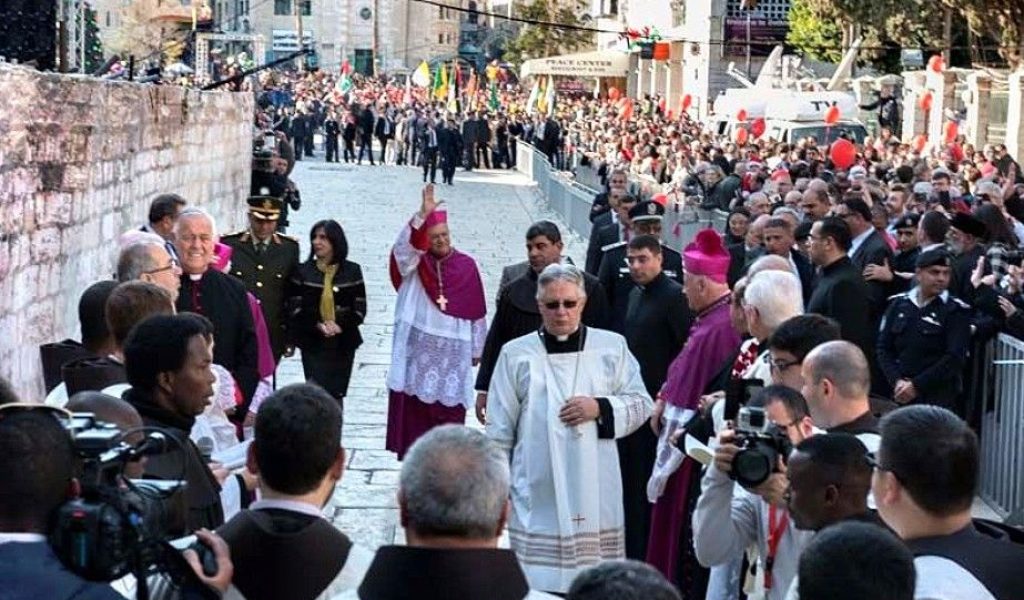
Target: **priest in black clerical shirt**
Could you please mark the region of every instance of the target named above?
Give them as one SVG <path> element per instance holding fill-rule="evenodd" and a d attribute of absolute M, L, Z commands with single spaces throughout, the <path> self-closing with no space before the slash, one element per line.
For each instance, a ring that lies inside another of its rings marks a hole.
<path fill-rule="evenodd" d="M 663 269 L 663 247 L 658 238 L 652 235 L 638 235 L 629 242 L 626 256 L 632 280 L 636 284 L 629 295 L 624 322 L 624 335 L 630 350 L 638 361 L 645 387 L 652 398 L 656 397 L 666 378 L 669 366 L 679 353 L 686 341 L 693 318 L 680 284 L 666 275 Z M 645 426 L 618 441 L 619 459 L 623 482 L 623 498 L 625 514 L 626 557 L 644 561 L 650 525 L 650 504 L 646 497 L 646 483 L 652 471 L 656 456 L 657 438 L 650 427 Z"/>
<path fill-rule="evenodd" d="M 190 208 L 182 211 L 177 222 L 176 242 L 182 263 L 181 289 L 175 306 L 179 312 L 193 312 L 203 315 L 214 324 L 214 362 L 226 368 L 233 376 L 242 392 L 244 405 L 236 414 L 244 416 L 260 379 L 258 369 L 258 345 L 253 317 L 243 282 L 210 267 L 214 256 L 214 245 L 217 236 L 212 217 L 200 209 Z"/>
<path fill-rule="evenodd" d="M 562 261 L 563 242 L 557 225 L 549 221 L 538 221 L 530 226 L 526 234 L 526 245 L 529 267 L 526 272 L 507 285 L 499 295 L 496 312 L 487 336 L 475 385 L 477 391 L 476 412 L 478 420 L 483 423 L 487 391 L 489 387 L 492 373 L 502 347 L 506 342 L 541 328 L 542 319 L 537 304 L 537 285 L 538 275 L 546 266 Z M 582 315 L 583 324 L 592 327 L 604 328 L 609 318 L 606 296 L 597 279 L 591 275 L 584 274 L 587 302 Z"/>
<path fill-rule="evenodd" d="M 279 389 L 264 401 L 256 418 L 254 440 L 249 449 L 247 460 L 249 471 L 258 474 L 261 498 L 217 530 L 230 547 L 234 570 L 233 586 L 248 600 L 334 598 L 359 584 L 373 557 L 369 551 L 355 545 L 323 516 L 321 510 L 332 495 L 344 469 L 345 453 L 340 444 L 342 415 L 336 401 L 319 387 L 307 384 L 294 384 Z"/>

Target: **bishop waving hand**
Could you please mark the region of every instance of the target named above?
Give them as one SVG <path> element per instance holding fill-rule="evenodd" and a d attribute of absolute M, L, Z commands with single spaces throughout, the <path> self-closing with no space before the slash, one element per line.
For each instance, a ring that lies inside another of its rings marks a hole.
<path fill-rule="evenodd" d="M 495 367 L 487 398 L 487 435 L 510 455 L 511 485 L 510 546 L 516 553 L 533 589 L 564 594 L 579 571 L 606 560 L 625 558 L 622 489 L 616 441 L 648 422 L 653 403 L 645 388 L 637 361 L 629 351 L 625 339 L 616 333 L 581 325 L 581 314 L 586 301 L 583 273 L 573 266 L 555 263 L 545 268 L 538 277 L 537 300 L 543 323 L 542 328 L 504 344 Z"/>
<path fill-rule="evenodd" d="M 415 440 L 434 426 L 449 423 L 464 424 L 466 409 L 472 401 L 471 368 L 480 360 L 486 336 L 486 308 L 482 282 L 476 261 L 453 247 L 448 224 L 448 214 L 434 197 L 434 186 L 430 184 L 423 187 L 421 208 L 400 231 L 391 252 L 390 269 L 391 280 L 397 292 L 391 367 L 388 373 L 389 404 L 386 449 L 397 453 L 400 460 Z"/>

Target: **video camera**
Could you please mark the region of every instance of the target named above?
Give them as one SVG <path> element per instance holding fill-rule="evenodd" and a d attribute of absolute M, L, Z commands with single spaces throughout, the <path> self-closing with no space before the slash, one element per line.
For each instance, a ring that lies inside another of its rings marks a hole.
<path fill-rule="evenodd" d="M 733 458 L 729 476 L 745 488 L 754 488 L 764 482 L 777 468 L 779 458 L 786 460 L 793 446 L 785 432 L 776 425 L 770 422 L 763 408 L 751 407 L 742 407 L 737 411 L 735 445 L 741 449 Z"/>
<path fill-rule="evenodd" d="M 68 501 L 57 510 L 49 536 L 50 544 L 63 564 L 78 575 L 93 581 L 113 581 L 132 573 L 136 577 L 140 599 L 147 597 L 146 576 L 155 573 L 163 573 L 179 584 L 192 574 L 178 551 L 167 542 L 186 533 L 187 502 L 185 497 L 186 483 L 182 480 L 131 480 L 124 476 L 125 465 L 149 455 L 158 455 L 180 449 L 180 442 L 172 435 L 150 427 L 123 434 L 115 425 L 97 420 L 92 413 L 74 413 L 65 426 L 72 438 L 74 449 L 82 461 L 80 482 L 82 487 L 80 496 Z M 182 462 L 182 479 L 186 473 Z"/>

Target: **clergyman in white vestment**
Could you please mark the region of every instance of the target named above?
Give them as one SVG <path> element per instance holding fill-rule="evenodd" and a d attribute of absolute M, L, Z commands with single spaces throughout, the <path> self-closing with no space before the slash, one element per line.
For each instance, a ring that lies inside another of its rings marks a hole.
<path fill-rule="evenodd" d="M 510 341 L 502 348 L 490 386 L 487 405 L 487 435 L 509 454 L 511 473 L 511 514 L 508 527 L 510 539 L 532 589 L 565 593 L 579 571 L 606 560 L 624 558 L 624 516 L 616 439 L 628 435 L 647 422 L 653 405 L 641 378 L 638 363 L 628 350 L 625 338 L 613 332 L 580 326 L 580 316 L 586 299 L 581 271 L 571 265 L 553 264 L 542 272 L 538 281 L 538 300 L 544 324 L 541 330 Z"/>

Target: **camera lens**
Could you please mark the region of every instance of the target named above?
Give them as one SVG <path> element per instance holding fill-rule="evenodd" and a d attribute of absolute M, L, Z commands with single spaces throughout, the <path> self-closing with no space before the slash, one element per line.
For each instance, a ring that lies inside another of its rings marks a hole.
<path fill-rule="evenodd" d="M 774 453 L 770 456 L 763 452 L 762 448 L 756 447 L 752 449 L 745 449 L 736 454 L 732 462 L 732 471 L 735 475 L 736 481 L 745 487 L 756 487 L 765 481 L 773 471 L 773 463 Z"/>

